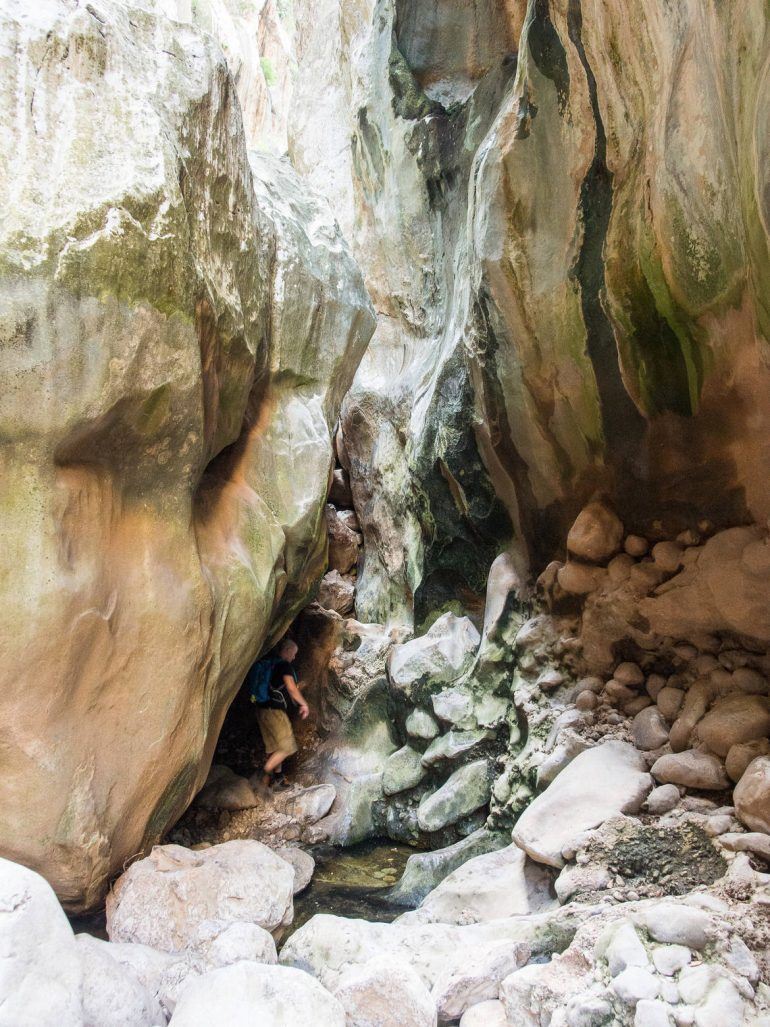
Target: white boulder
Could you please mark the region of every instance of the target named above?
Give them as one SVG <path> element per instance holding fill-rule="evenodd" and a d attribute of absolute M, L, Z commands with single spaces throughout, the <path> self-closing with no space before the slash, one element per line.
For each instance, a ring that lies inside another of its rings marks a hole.
<path fill-rule="evenodd" d="M 346 1027 L 346 1016 L 341 1004 L 310 975 L 292 968 L 241 962 L 211 971 L 189 982 L 181 994 L 170 1022 L 171 1027 L 212 1027 L 219 1024 L 228 1027 L 254 1027 L 259 1024 L 271 1027 L 308 1027 L 313 1024 L 325 1027 Z"/>
<path fill-rule="evenodd" d="M 278 937 L 292 921 L 294 868 L 266 846 L 254 840 L 236 840 L 195 852 L 176 845 L 157 846 L 147 858 L 137 861 L 119 878 L 107 900 L 107 927 L 110 940 L 121 942 L 140 942 L 162 951 L 173 952 L 183 950 L 202 922 L 211 920 L 257 924 Z"/>
<path fill-rule="evenodd" d="M 454 1022 L 469 1008 L 480 1002 L 497 998 L 502 981 L 526 963 L 531 953 L 527 943 L 502 940 L 469 957 L 462 965 L 455 965 L 439 975 L 433 985 L 432 994 L 437 1006 L 440 1023 Z"/>
<path fill-rule="evenodd" d="M 347 1017 L 347 1027 L 435 1027 L 437 1020 L 436 1004 L 429 991 L 418 974 L 406 961 L 387 955 L 372 960 L 361 966 L 354 967 L 345 974 L 334 993 L 335 998 L 341 1003 Z"/>
<path fill-rule="evenodd" d="M 199 970 L 203 972 L 242 961 L 250 961 L 265 964 L 277 964 L 277 953 L 274 939 L 270 933 L 255 923 L 243 922 L 227 922 L 211 920 L 199 923 L 188 940 L 185 951 L 193 956 L 195 964 Z"/>
<path fill-rule="evenodd" d="M 72 929 L 52 889 L 40 875 L 11 861 L 0 858 L 0 1027 L 83 1027 L 81 1000 L 82 965 Z"/>
<path fill-rule="evenodd" d="M 509 1022 L 507 1018 L 503 1004 L 497 998 L 476 1004 L 468 1008 L 461 1018 L 459 1027 L 509 1027 Z"/>
<path fill-rule="evenodd" d="M 82 933 L 76 939 L 83 973 L 82 1010 L 84 1027 L 150 1027 L 165 1022 L 165 1015 L 157 995 L 151 993 L 132 968 L 119 962 L 111 952 L 111 944 Z"/>
<path fill-rule="evenodd" d="M 414 913 L 408 914 L 409 922 L 435 922 L 459 924 L 480 922 L 541 911 L 557 904 L 549 896 L 549 880 L 543 868 L 529 862 L 524 851 L 514 844 L 505 848 L 474 857 L 452 872 L 429 893 Z"/>

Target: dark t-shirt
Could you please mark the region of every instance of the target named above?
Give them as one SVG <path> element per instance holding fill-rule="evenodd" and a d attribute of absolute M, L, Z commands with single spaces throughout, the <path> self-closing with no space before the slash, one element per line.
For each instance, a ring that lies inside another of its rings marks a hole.
<path fill-rule="evenodd" d="M 284 659 L 280 659 L 273 667 L 271 679 L 271 686 L 275 688 L 283 688 L 284 684 L 283 680 L 285 676 L 289 676 L 296 682 L 296 675 L 292 663 Z"/>
<path fill-rule="evenodd" d="M 289 713 L 294 711 L 296 704 L 287 691 L 284 682 L 284 677 L 289 676 L 296 682 L 296 674 L 292 663 L 281 658 L 274 666 L 271 675 L 271 700 L 268 705 L 272 708 L 282 709 Z"/>

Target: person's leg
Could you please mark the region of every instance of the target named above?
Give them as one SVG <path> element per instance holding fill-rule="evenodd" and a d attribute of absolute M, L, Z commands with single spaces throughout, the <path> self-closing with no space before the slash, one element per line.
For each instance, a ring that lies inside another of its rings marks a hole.
<path fill-rule="evenodd" d="M 270 754 L 264 765 L 264 770 L 265 774 L 272 774 L 282 763 L 288 756 L 288 754 L 279 750 Z"/>

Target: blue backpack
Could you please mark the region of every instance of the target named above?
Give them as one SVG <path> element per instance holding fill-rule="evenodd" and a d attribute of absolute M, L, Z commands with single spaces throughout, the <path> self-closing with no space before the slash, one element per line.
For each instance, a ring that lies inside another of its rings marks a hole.
<path fill-rule="evenodd" d="M 267 706 L 273 698 L 271 685 L 273 671 L 279 660 L 269 657 L 260 660 L 253 664 L 248 673 L 246 680 L 248 685 L 250 701 L 259 706 Z"/>

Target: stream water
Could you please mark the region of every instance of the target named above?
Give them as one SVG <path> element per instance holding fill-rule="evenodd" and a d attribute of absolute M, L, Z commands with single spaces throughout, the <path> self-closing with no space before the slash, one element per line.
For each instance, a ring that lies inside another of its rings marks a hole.
<path fill-rule="evenodd" d="M 388 903 L 386 896 L 389 888 L 400 878 L 409 857 L 416 850 L 388 841 L 374 840 L 350 848 L 313 852 L 318 862 L 311 884 L 294 899 L 294 919 L 291 929 L 292 933 L 318 912 L 389 923 L 406 910 L 402 907 Z"/>

